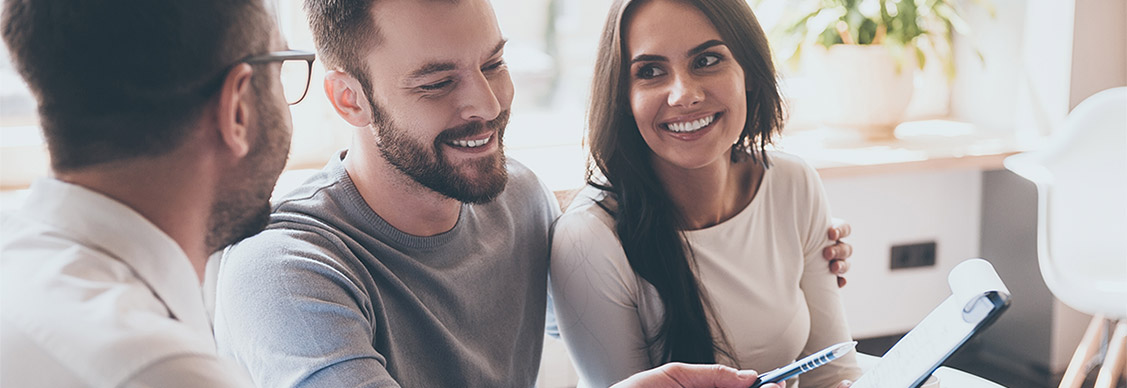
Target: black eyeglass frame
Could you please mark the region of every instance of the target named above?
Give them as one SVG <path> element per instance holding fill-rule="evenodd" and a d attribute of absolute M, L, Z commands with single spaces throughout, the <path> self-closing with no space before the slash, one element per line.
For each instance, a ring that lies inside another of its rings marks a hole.
<path fill-rule="evenodd" d="M 311 80 L 312 72 L 312 65 L 316 57 L 315 52 L 300 50 L 287 50 L 283 51 L 270 52 L 262 55 L 252 56 L 242 60 L 241 63 L 257 64 L 277 62 L 281 62 L 289 60 L 303 60 L 307 62 L 307 76 L 303 91 L 300 97 L 292 103 L 286 102 L 290 105 L 294 105 L 302 101 L 307 94 Z"/>

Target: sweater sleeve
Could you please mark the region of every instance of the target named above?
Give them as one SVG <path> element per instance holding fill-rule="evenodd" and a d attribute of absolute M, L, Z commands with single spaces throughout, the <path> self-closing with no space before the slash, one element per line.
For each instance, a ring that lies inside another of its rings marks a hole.
<path fill-rule="evenodd" d="M 639 283 L 613 230 L 593 212 L 602 210 L 589 208 L 585 211 L 572 209 L 557 221 L 552 247 L 551 274 L 556 317 L 562 337 L 577 368 L 581 381 L 593 387 L 605 387 L 654 366 L 651 360 L 638 306 Z"/>
<path fill-rule="evenodd" d="M 809 207 L 808 219 L 803 238 L 804 269 L 800 281 L 800 285 L 809 309 L 811 323 L 809 337 L 800 354 L 801 358 L 837 343 L 851 341 L 851 336 L 847 323 L 835 275 L 830 272 L 826 261 L 822 256 L 822 249 L 832 244 L 827 235 L 831 222 L 828 200 L 817 172 L 810 166 L 803 164 L 804 180 L 798 180 L 805 183 L 805 198 Z M 844 357 L 800 376 L 801 388 L 835 388 L 843 379 L 856 380 L 862 372 L 857 364 L 854 351 Z"/>
<path fill-rule="evenodd" d="M 399 387 L 386 371 L 386 359 L 372 347 L 374 329 L 365 292 L 331 249 L 327 238 L 313 232 L 268 230 L 231 248 L 224 257 L 218 274 L 215 331 L 220 352 L 235 359 L 246 368 L 258 387 Z"/>

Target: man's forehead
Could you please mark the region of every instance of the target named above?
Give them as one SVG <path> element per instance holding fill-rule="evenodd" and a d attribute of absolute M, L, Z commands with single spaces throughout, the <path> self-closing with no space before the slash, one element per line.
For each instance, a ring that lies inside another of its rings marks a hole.
<path fill-rule="evenodd" d="M 503 42 L 494 12 L 486 0 L 463 0 L 455 2 L 430 0 L 386 0 L 377 2 L 372 9 L 381 39 L 374 49 L 373 54 L 378 62 L 412 62 L 417 66 L 426 63 L 438 63 L 469 64 L 491 55 L 497 46 Z"/>

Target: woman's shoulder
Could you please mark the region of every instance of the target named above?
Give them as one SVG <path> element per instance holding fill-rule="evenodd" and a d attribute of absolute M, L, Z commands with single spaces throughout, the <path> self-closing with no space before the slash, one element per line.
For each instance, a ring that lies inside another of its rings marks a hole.
<path fill-rule="evenodd" d="M 580 227 L 590 228 L 592 226 L 599 226 L 604 227 L 608 230 L 614 230 L 614 219 L 610 212 L 614 206 L 614 202 L 609 192 L 590 185 L 586 186 L 580 190 L 566 210 L 556 222 L 556 230 Z"/>
<path fill-rule="evenodd" d="M 779 151 L 769 151 L 767 155 L 770 164 L 768 170 L 772 178 L 773 183 L 777 185 L 782 184 L 786 186 L 796 185 L 803 186 L 808 186 L 815 183 L 820 182 L 820 178 L 815 168 L 799 156 Z"/>
<path fill-rule="evenodd" d="M 564 256 L 607 256 L 611 252 L 621 252 L 621 243 L 617 236 L 614 217 L 606 210 L 614 206 L 609 193 L 595 187 L 587 186 L 579 192 L 566 211 L 557 220 L 554 225 L 553 236 L 553 246 L 554 254 L 564 254 Z"/>
<path fill-rule="evenodd" d="M 606 210 L 605 206 L 613 206 L 613 201 L 609 199 L 609 193 L 588 185 L 579 193 L 565 212 L 557 220 L 554 226 L 552 246 L 552 273 L 585 273 L 617 279 L 613 284 L 630 284 L 634 276 L 616 233 L 614 217 Z"/>
<path fill-rule="evenodd" d="M 807 161 L 796 155 L 780 151 L 768 151 L 767 156 L 770 163 L 770 168 L 785 172 L 794 173 L 807 173 L 815 170 Z"/>

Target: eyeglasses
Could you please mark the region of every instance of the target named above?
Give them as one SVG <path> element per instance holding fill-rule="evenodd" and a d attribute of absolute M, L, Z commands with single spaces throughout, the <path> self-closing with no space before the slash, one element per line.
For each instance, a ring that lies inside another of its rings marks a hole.
<path fill-rule="evenodd" d="M 290 106 L 299 103 L 307 93 L 311 76 L 312 65 L 315 59 L 315 53 L 301 50 L 289 50 L 285 51 L 272 52 L 262 55 L 250 57 L 241 61 L 250 64 L 281 62 L 280 78 L 286 101 Z"/>

